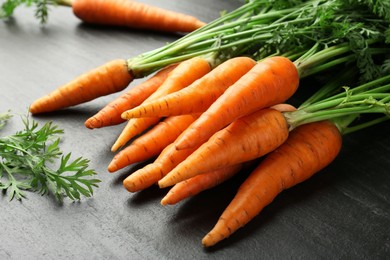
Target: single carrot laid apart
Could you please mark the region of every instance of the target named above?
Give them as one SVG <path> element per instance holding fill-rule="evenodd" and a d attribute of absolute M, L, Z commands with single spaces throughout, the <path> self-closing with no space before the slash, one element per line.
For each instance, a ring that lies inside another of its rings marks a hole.
<path fill-rule="evenodd" d="M 120 26 L 139 29 L 146 29 L 159 31 L 176 32 L 191 32 L 205 25 L 206 24 L 193 16 L 168 10 L 154 6 L 130 0 L 69 0 L 74 13 L 78 18 L 87 23 L 102 25 L 107 25 Z"/>
<path fill-rule="evenodd" d="M 292 131 L 287 141 L 263 160 L 242 184 L 234 198 L 222 214 L 214 228 L 203 238 L 202 243 L 204 246 L 209 247 L 228 237 L 237 230 L 242 227 L 260 213 L 262 209 L 273 201 L 276 196 L 284 190 L 308 179 L 313 175 L 331 163 L 337 157 L 342 145 L 342 140 L 340 132 L 332 122 L 328 121 L 321 121 L 300 126 Z"/>
<path fill-rule="evenodd" d="M 123 182 L 124 187 L 130 192 L 136 192 L 147 188 L 155 184 L 161 179 L 170 171 L 181 162 L 187 158 L 197 148 L 194 148 L 179 150 L 176 149 L 174 143 L 170 143 L 161 153 L 153 163 L 149 164 L 142 168 L 136 171 L 127 177 Z"/>
<path fill-rule="evenodd" d="M 47 95 L 40 98 L 32 103 L 29 109 L 32 114 L 35 114 L 54 111 L 83 103 L 94 99 L 98 97 L 106 95 L 120 91 L 127 87 L 133 79 L 133 76 L 128 68 L 126 60 L 118 59 L 109 62 L 84 74 L 81 75 L 70 82 L 56 89 Z"/>
<path fill-rule="evenodd" d="M 159 154 L 164 148 L 170 144 L 193 122 L 199 117 L 199 114 L 191 114 L 187 115 L 183 115 L 168 117 L 159 123 L 150 130 L 136 139 L 135 141 L 114 156 L 108 167 L 108 172 L 114 172 L 127 166 L 134 163 L 149 159 Z"/>
<path fill-rule="evenodd" d="M 218 66 L 201 78 L 197 80 L 187 87 L 157 99 L 151 100 L 123 113 L 121 117 L 128 119 L 136 117 L 159 117 L 177 115 L 201 112 L 205 111 L 223 92 L 257 64 L 254 60 L 248 57 L 237 57 L 227 60 Z"/>
<path fill-rule="evenodd" d="M 213 134 L 238 118 L 257 110 L 284 102 L 294 94 L 299 84 L 299 74 L 294 64 L 288 59 L 284 57 L 277 56 L 263 59 L 246 74 L 224 92 L 185 132 L 176 143 L 178 149 L 184 149 L 205 141 Z"/>
<path fill-rule="evenodd" d="M 147 98 L 144 102 L 158 98 L 179 90 L 188 86 L 198 79 L 207 74 L 211 69 L 211 67 L 207 60 L 199 57 L 195 57 L 182 62 L 170 72 L 168 76 L 161 86 L 151 95 Z M 112 151 L 116 151 L 125 145 L 129 140 L 160 121 L 160 117 L 151 117 L 149 118 L 135 118 L 128 121 L 125 127 L 111 148 Z"/>
<path fill-rule="evenodd" d="M 252 160 L 262 156 L 272 151 L 282 144 L 287 139 L 289 132 L 287 123 L 282 113 L 274 109 L 266 108 L 240 118 L 236 120 L 228 126 L 214 134 L 208 141 L 204 143 L 184 161 L 177 166 L 162 179 L 158 183 L 161 188 L 168 187 L 197 175 L 222 168 Z"/>
<path fill-rule="evenodd" d="M 159 86 L 163 83 L 170 71 L 171 71 L 178 65 L 174 64 L 161 70 L 156 73 L 151 77 L 145 81 L 127 91 L 101 109 L 98 113 L 86 120 L 85 125 L 86 127 L 91 129 L 98 128 L 115 125 L 122 123 L 126 120 L 121 118 L 121 114 L 125 111 L 129 109 L 133 108 L 139 105 L 153 93 L 156 91 Z"/>
<path fill-rule="evenodd" d="M 236 164 L 238 165 L 228 166 L 228 167 L 209 172 L 198 175 L 191 178 L 178 183 L 173 186 L 166 195 L 161 201 L 161 205 L 172 205 L 177 203 L 185 199 L 196 195 L 205 190 L 210 189 L 218 185 L 232 177 L 238 172 L 242 169 L 242 164 Z"/>

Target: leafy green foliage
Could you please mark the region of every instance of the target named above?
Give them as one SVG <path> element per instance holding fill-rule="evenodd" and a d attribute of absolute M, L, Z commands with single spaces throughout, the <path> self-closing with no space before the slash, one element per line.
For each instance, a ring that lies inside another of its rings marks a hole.
<path fill-rule="evenodd" d="M 390 22 L 390 1 L 386 0 L 348 0 L 349 4 L 359 4 L 363 6 L 368 7 L 371 11 L 373 13 L 383 18 L 389 22 Z"/>
<path fill-rule="evenodd" d="M 59 0 L 7 0 L 1 5 L 0 14 L 0 18 L 4 18 L 11 17 L 13 14 L 16 8 L 22 5 L 24 5 L 28 7 L 35 6 L 35 17 L 39 20 L 41 24 L 47 23 L 49 7 L 51 5 L 57 5 L 58 1 Z"/>
<path fill-rule="evenodd" d="M 0 189 L 8 192 L 11 200 L 14 198 L 20 200 L 25 197 L 25 190 L 35 191 L 43 195 L 50 193 L 54 194 L 57 200 L 61 203 L 65 196 L 73 200 L 80 200 L 81 196 L 89 197 L 93 195 L 93 188 L 98 186 L 100 180 L 89 178 L 96 174 L 94 170 L 88 169 L 89 160 L 80 157 L 72 161 L 70 160 L 71 154 L 64 155 L 59 147 L 60 140 L 59 135 L 63 134 L 63 130 L 49 122 L 40 127 L 37 122 L 26 117 L 23 117 L 24 129 L 12 135 L 0 138 Z M 0 117 L 5 118 L 9 118 L 9 116 Z M 56 163 L 59 164 L 56 168 Z"/>
<path fill-rule="evenodd" d="M 7 113 L 0 113 L 0 130 L 4 127 L 8 120 L 8 119 L 12 117 L 11 114 Z"/>

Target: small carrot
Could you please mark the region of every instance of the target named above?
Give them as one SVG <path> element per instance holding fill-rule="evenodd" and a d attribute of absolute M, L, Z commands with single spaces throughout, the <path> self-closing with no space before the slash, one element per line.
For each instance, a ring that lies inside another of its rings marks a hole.
<path fill-rule="evenodd" d="M 270 107 L 270 108 L 277 110 L 281 112 L 290 112 L 298 110 L 293 106 L 289 104 L 285 103 L 281 103 Z"/>
<path fill-rule="evenodd" d="M 256 63 L 254 60 L 248 57 L 238 57 L 227 60 L 218 66 L 201 78 L 197 80 L 187 87 L 157 99 L 151 100 L 123 113 L 121 117 L 128 119 L 135 117 L 158 117 L 203 112 L 229 87 L 251 69 Z"/>
<path fill-rule="evenodd" d="M 274 109 L 266 108 L 240 118 L 235 121 L 225 128 L 215 133 L 208 141 L 204 143 L 184 161 L 177 166 L 162 179 L 158 183 L 161 188 L 173 185 L 179 182 L 190 178 L 199 174 L 240 163 L 252 160 L 272 151 L 280 145 L 287 139 L 289 132 L 287 123 L 282 113 Z"/>
<path fill-rule="evenodd" d="M 295 66 L 289 59 L 278 56 L 267 58 L 262 61 L 257 63 L 251 70 L 230 87 L 202 114 L 198 120 L 194 122 L 176 142 L 178 149 L 184 149 L 205 141 L 213 134 L 238 118 L 245 115 L 265 107 L 269 107 L 283 102 L 293 95 L 297 88 L 299 83 L 299 75 Z"/>
<path fill-rule="evenodd" d="M 114 125 L 119 124 L 124 122 L 126 120 L 121 118 L 121 114 L 125 111 L 139 105 L 147 98 L 156 91 L 159 86 L 163 83 L 167 76 L 169 72 L 178 65 L 174 64 L 167 67 L 159 71 L 147 80 L 136 86 L 127 91 L 101 109 L 98 113 L 86 120 L 85 125 L 86 127 L 91 129 Z"/>
<path fill-rule="evenodd" d="M 116 155 L 114 157 L 108 167 L 108 172 L 113 172 L 123 168 L 133 163 L 139 162 L 153 157 L 157 155 L 167 146 L 171 143 L 193 122 L 199 117 L 199 114 L 190 114 L 188 115 L 183 115 L 168 117 L 159 123 L 150 130 L 138 138 L 128 146 L 121 151 Z"/>
<path fill-rule="evenodd" d="M 180 150 L 176 150 L 174 143 L 170 143 L 161 153 L 153 163 L 149 164 L 133 173 L 126 178 L 123 182 L 124 187 L 130 192 L 136 192 L 147 188 L 155 184 L 177 165 L 188 157 L 197 148 L 192 148 Z"/>
<path fill-rule="evenodd" d="M 237 230 L 242 227 L 259 214 L 264 207 L 271 203 L 276 196 L 284 190 L 306 180 L 329 164 L 335 159 L 341 148 L 342 144 L 342 140 L 341 135 L 337 127 L 331 121 L 321 121 L 300 126 L 292 131 L 287 141 L 277 149 L 268 155 L 266 157 L 241 185 L 237 193 L 231 202 L 222 214 L 214 228 L 203 238 L 202 243 L 204 246 L 209 247 L 228 237 Z"/>
<path fill-rule="evenodd" d="M 198 175 L 191 178 L 183 181 L 176 184 L 171 188 L 167 194 L 161 201 L 161 205 L 172 205 L 177 203 L 185 199 L 196 195 L 205 190 L 210 189 L 216 186 L 230 178 L 234 175 L 241 170 L 243 164 L 236 164 L 238 165 L 228 166 L 228 167 L 209 172 Z"/>
<path fill-rule="evenodd" d="M 69 0 L 71 3 L 72 9 L 75 15 L 84 22 L 93 24 L 106 25 L 121 26 L 139 29 L 147 29 L 159 31 L 176 32 L 190 32 L 202 27 L 205 23 L 192 16 L 181 13 L 168 10 L 147 4 L 129 0 Z"/>
<path fill-rule="evenodd" d="M 158 98 L 179 90 L 183 88 L 188 86 L 196 80 L 208 73 L 211 69 L 210 65 L 207 60 L 199 57 L 195 57 L 188 60 L 183 61 L 175 68 L 171 71 L 166 79 L 163 83 L 152 95 L 147 98 L 144 102 Z M 157 123 L 161 119 L 158 117 L 152 117 L 148 118 L 137 118 L 129 120 L 124 129 L 121 133 L 110 150 L 115 151 L 119 149 L 125 145 L 130 139 L 139 134 L 151 126 Z"/>
<path fill-rule="evenodd" d="M 133 80 L 133 76 L 128 68 L 126 60 L 119 59 L 108 62 L 104 65 L 79 76 L 70 82 L 58 88 L 49 94 L 40 98 L 31 104 L 29 109 L 32 114 L 35 114 L 54 111 L 76 105 L 92 100 L 98 97 L 106 95 L 123 90 Z"/>

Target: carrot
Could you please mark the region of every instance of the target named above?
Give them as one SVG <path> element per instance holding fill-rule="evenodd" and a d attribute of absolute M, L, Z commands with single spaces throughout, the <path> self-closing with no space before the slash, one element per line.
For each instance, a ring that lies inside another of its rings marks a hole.
<path fill-rule="evenodd" d="M 153 163 L 149 164 L 133 173 L 126 178 L 123 182 L 124 187 L 130 192 L 134 192 L 139 191 L 145 189 L 158 182 L 162 178 L 170 171 L 181 162 L 187 158 L 197 148 L 194 148 L 179 150 L 176 149 L 174 143 L 170 143 L 161 153 Z"/>
<path fill-rule="evenodd" d="M 164 82 L 152 95 L 147 98 L 144 102 L 164 96 L 168 94 L 179 90 L 190 85 L 192 83 L 206 74 L 212 69 L 207 61 L 207 60 L 199 57 L 195 57 L 188 60 L 182 62 L 175 68 L 170 72 L 168 76 Z M 137 135 L 141 133 L 149 127 L 157 123 L 161 119 L 158 117 L 153 117 L 149 118 L 138 118 L 129 120 L 125 128 L 119 136 L 114 144 L 110 150 L 115 151 L 122 147 L 132 138 Z"/>
<path fill-rule="evenodd" d="M 242 169 L 242 164 L 238 164 L 232 166 L 201 174 L 193 177 L 187 180 L 185 180 L 176 184 L 171 188 L 167 194 L 161 201 L 161 205 L 172 205 L 177 203 L 189 197 L 194 196 L 205 190 L 210 189 L 216 186 L 230 178 Z"/>
<path fill-rule="evenodd" d="M 281 104 L 274 105 L 269 108 L 271 108 L 277 110 L 281 112 L 290 112 L 298 110 L 293 106 L 289 104 L 285 103 L 279 103 Z"/>
<path fill-rule="evenodd" d="M 108 167 L 108 172 L 113 172 L 123 168 L 131 164 L 145 160 L 157 155 L 167 146 L 171 143 L 194 121 L 199 117 L 199 114 L 190 114 L 188 115 L 182 115 L 169 117 L 159 123 L 150 130 L 138 138 L 132 143 L 117 154 L 114 157 Z"/>
<path fill-rule="evenodd" d="M 86 102 L 105 95 L 120 91 L 127 87 L 129 83 L 133 80 L 133 76 L 128 69 L 126 60 L 118 59 L 109 62 L 84 74 L 81 75 L 70 82 L 58 88 L 49 94 L 40 98 L 31 104 L 29 109 L 32 114 L 35 114 L 54 111 Z"/>
<path fill-rule="evenodd" d="M 204 143 L 184 161 L 177 166 L 162 179 L 158 183 L 161 188 L 173 185 L 179 182 L 197 175 L 203 173 L 255 159 L 275 149 L 287 139 L 288 135 L 288 125 L 282 113 L 273 109 L 267 108 L 255 112 L 249 115 L 238 119 L 225 128 L 214 134 L 208 141 Z"/>
<path fill-rule="evenodd" d="M 127 91 L 111 102 L 99 111 L 98 113 L 86 120 L 85 125 L 86 127 L 91 129 L 114 125 L 119 124 L 124 122 L 125 120 L 121 118 L 121 114 L 125 111 L 131 108 L 135 107 L 139 105 L 154 92 L 163 83 L 167 76 L 169 72 L 173 70 L 177 66 L 176 64 L 167 67 L 159 71 L 147 80 L 136 86 Z"/>
<path fill-rule="evenodd" d="M 176 143 L 178 149 L 184 149 L 205 141 L 213 134 L 238 118 L 242 116 L 263 108 L 278 104 L 283 102 L 293 95 L 297 88 L 299 83 L 299 77 L 298 72 L 295 66 L 289 59 L 278 56 L 265 59 L 257 64 L 246 74 L 224 92 L 185 132 Z"/>
<path fill-rule="evenodd" d="M 171 11 L 131 0 L 73 0 L 71 4 L 73 12 L 78 18 L 87 23 L 103 25 L 123 26 L 138 29 L 146 29 L 171 32 L 190 32 L 203 26 L 205 23 L 192 16 L 177 12 Z"/>
<path fill-rule="evenodd" d="M 129 119 L 135 117 L 141 117 L 168 116 L 192 113 L 203 112 L 229 87 L 251 69 L 256 63 L 254 60 L 248 57 L 237 57 L 228 60 L 215 68 L 210 72 L 187 87 L 181 90 L 151 101 L 142 104 L 130 110 L 123 113 L 121 117 Z"/>
<path fill-rule="evenodd" d="M 340 151 L 342 144 L 341 134 L 335 125 L 329 121 L 320 121 L 299 126 L 292 131 L 287 141 L 263 160 L 242 184 L 234 198 L 222 214 L 214 228 L 203 238 L 202 244 L 207 247 L 214 245 L 223 239 L 229 236 L 238 229 L 246 224 L 257 215 L 266 206 L 271 203 L 280 192 L 306 180 L 332 162 Z"/>

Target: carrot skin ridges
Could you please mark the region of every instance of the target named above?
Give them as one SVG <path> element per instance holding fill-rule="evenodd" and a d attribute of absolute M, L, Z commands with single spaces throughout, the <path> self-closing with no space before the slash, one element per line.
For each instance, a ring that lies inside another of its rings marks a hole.
<path fill-rule="evenodd" d="M 251 69 L 256 63 L 254 60 L 248 57 L 235 57 L 224 62 L 199 79 L 195 81 L 189 86 L 181 90 L 151 101 L 146 102 L 130 110 L 125 112 L 122 116 L 128 119 L 135 117 L 150 117 L 157 116 L 159 117 L 201 112 L 205 111 L 224 91 Z"/>
<path fill-rule="evenodd" d="M 130 0 L 74 0 L 72 4 L 72 8 L 75 15 L 84 22 L 93 24 L 106 25 L 121 26 L 138 29 L 146 29 L 159 31 L 176 32 L 190 32 L 199 28 L 205 25 L 205 23 L 192 16 L 177 12 L 170 11 L 165 9 Z"/>
<path fill-rule="evenodd" d="M 331 163 L 337 157 L 342 145 L 342 140 L 340 132 L 334 124 L 329 121 L 321 121 L 300 126 L 291 131 L 290 135 L 287 141 L 277 149 L 271 153 L 259 164 L 242 184 L 234 198 L 222 214 L 214 228 L 203 238 L 202 243 L 204 246 L 209 247 L 228 237 L 237 230 L 242 227 L 259 214 L 264 207 L 271 203 L 280 192 L 308 179 L 313 175 Z"/>
<path fill-rule="evenodd" d="M 196 195 L 205 190 L 210 189 L 220 184 L 228 179 L 232 177 L 241 170 L 242 164 L 235 165 L 213 171 L 201 174 L 193 177 L 189 179 L 183 181 L 176 184 L 171 188 L 167 194 L 161 201 L 161 205 L 172 205 L 177 203 L 185 199 Z"/>
<path fill-rule="evenodd" d="M 202 77 L 210 71 L 211 67 L 207 60 L 200 57 L 195 57 L 190 59 L 183 61 L 175 68 L 171 71 L 163 83 L 152 95 L 147 98 L 144 102 L 158 98 L 179 90 L 188 86 L 198 79 Z M 125 145 L 129 140 L 160 121 L 160 117 L 150 117 L 148 118 L 133 118 L 128 121 L 125 127 L 111 148 L 112 151 L 116 151 Z"/>
<path fill-rule="evenodd" d="M 133 79 L 133 77 L 128 68 L 126 60 L 118 59 L 109 62 L 101 66 L 79 76 L 70 82 L 58 88 L 49 94 L 40 98 L 32 103 L 29 109 L 32 114 L 50 112 L 84 103 L 99 97 L 120 91 L 127 87 Z"/>
<path fill-rule="evenodd" d="M 196 148 L 177 150 L 172 142 L 171 144 L 167 146 L 153 163 L 149 164 L 133 173 L 126 178 L 123 182 L 124 187 L 130 192 L 136 192 L 145 189 L 158 182 L 162 178 L 171 170 L 181 162 L 187 158 Z"/>
<path fill-rule="evenodd" d="M 139 105 L 153 93 L 156 91 L 159 86 L 163 83 L 167 76 L 169 72 L 173 70 L 177 65 L 171 65 L 159 71 L 150 78 L 138 85 L 132 88 L 124 93 L 104 107 L 98 113 L 86 120 L 85 125 L 86 127 L 91 129 L 98 128 L 115 125 L 122 123 L 126 120 L 121 117 L 122 113 L 127 110 L 135 107 Z"/>
<path fill-rule="evenodd" d="M 284 142 L 287 138 L 289 133 L 288 129 L 288 125 L 282 113 L 273 109 L 266 108 L 253 113 L 238 119 L 225 128 L 214 134 L 208 141 L 204 143 L 184 161 L 177 166 L 162 179 L 158 183 L 161 188 L 174 185 L 179 182 L 205 172 L 212 171 L 217 169 L 252 160 L 272 151 Z"/>
<path fill-rule="evenodd" d="M 162 150 L 176 139 L 185 129 L 187 127 L 198 118 L 199 114 L 191 114 L 189 115 L 182 115 L 169 117 L 159 123 L 149 131 L 139 137 L 132 143 L 117 154 L 110 163 L 108 167 L 108 172 L 113 172 L 123 168 L 133 163 L 140 162 L 151 158 L 159 154 Z"/>
<path fill-rule="evenodd" d="M 299 82 L 299 74 L 294 64 L 288 59 L 284 57 L 276 56 L 261 61 L 223 93 L 200 117 L 197 121 L 192 124 L 178 140 L 176 140 L 177 149 L 184 149 L 206 141 L 210 136 L 238 118 L 263 108 L 278 104 L 284 102 L 294 94 L 297 89 Z"/>

